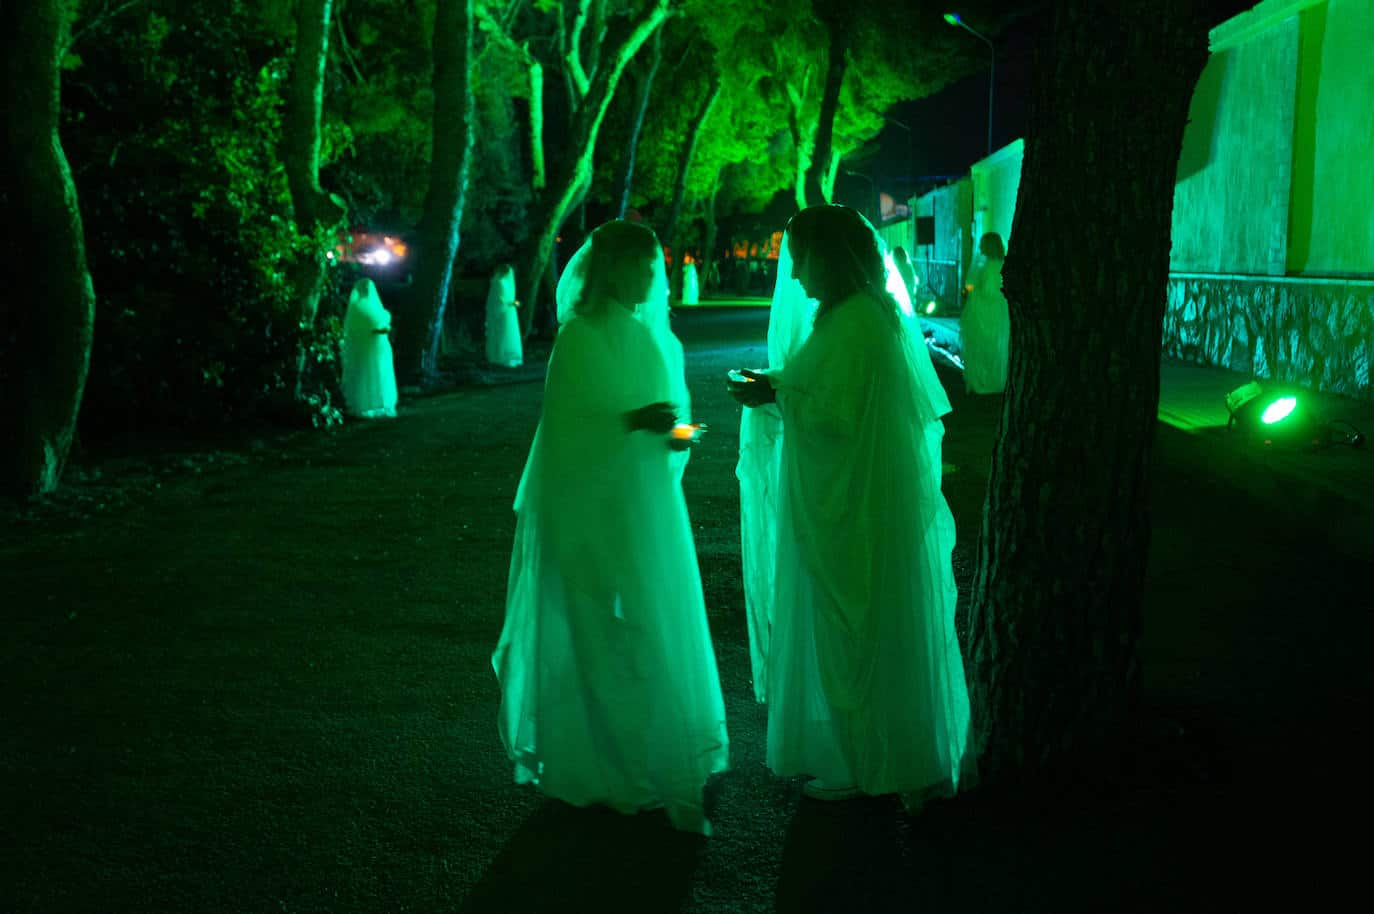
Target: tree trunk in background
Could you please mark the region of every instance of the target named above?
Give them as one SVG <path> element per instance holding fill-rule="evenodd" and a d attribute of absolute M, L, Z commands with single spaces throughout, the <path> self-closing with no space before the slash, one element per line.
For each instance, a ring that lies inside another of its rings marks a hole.
<path fill-rule="evenodd" d="M 599 47 L 600 63 L 589 77 L 583 73 L 580 60 L 571 60 L 567 63 L 587 82 L 578 91 L 579 102 L 570 114 L 568 135 L 564 140 L 568 154 L 559 160 L 548 176 L 547 185 L 536 197 L 527 217 L 532 230 L 525 248 L 517 261 L 517 290 L 527 290 L 521 299 L 520 317 L 522 332 L 528 334 L 543 297 L 541 280 L 553 255 L 553 247 L 561 227 L 590 185 L 595 144 L 605 115 L 625 67 L 670 14 L 667 0 L 657 0 L 625 26 L 618 37 L 606 37 Z"/>
<path fill-rule="evenodd" d="M 699 268 L 700 272 L 701 289 L 703 293 L 707 290 L 708 277 L 713 275 L 714 266 L 719 259 L 719 254 L 716 250 L 718 227 L 716 215 L 716 207 L 720 186 L 718 178 L 710 194 L 706 199 L 705 208 L 705 232 L 702 248 L 702 262 Z"/>
<path fill-rule="evenodd" d="M 845 3 L 842 8 L 832 0 L 822 12 L 829 36 L 826 79 L 822 96 L 814 144 L 804 176 L 804 193 L 807 206 L 829 203 L 833 186 L 833 170 L 838 164 L 837 158 L 832 164 L 833 127 L 847 64 L 847 53 L 850 40 L 850 23 L 852 18 Z"/>
<path fill-rule="evenodd" d="M 1124 0 L 1111 6 L 1085 0 L 1058 0 L 1044 21 L 1034 72 L 1023 170 L 1004 284 L 1011 311 L 1011 362 L 985 508 L 971 608 L 971 678 L 975 735 L 983 782 L 1001 785 L 1111 776 L 1137 702 L 1141 681 L 1138 655 L 1149 532 L 1148 471 L 1157 414 L 1162 323 L 1169 263 L 1171 216 L 1176 169 L 1192 89 L 1207 58 L 1207 31 L 1192 0 Z"/>
<path fill-rule="evenodd" d="M 417 234 L 419 251 L 414 282 L 401 319 L 394 321 L 398 375 L 404 383 L 416 383 L 436 374 L 445 312 L 453 265 L 460 243 L 459 234 L 467 186 L 472 136 L 473 0 L 445 0 L 437 5 L 433 44 L 434 66 L 434 119 L 430 182 Z"/>
<path fill-rule="evenodd" d="M 627 146 L 625 162 L 621 184 L 622 189 L 621 198 L 617 210 L 617 218 L 623 219 L 628 209 L 632 193 L 635 162 L 638 144 L 649 102 L 653 84 L 661 59 L 662 27 L 650 39 L 650 56 L 638 81 L 638 96 L 636 100 L 635 114 Z"/>
<path fill-rule="evenodd" d="M 287 177 L 297 229 L 304 235 L 312 236 L 322 227 L 338 222 L 344 214 L 344 207 L 322 189 L 319 182 L 319 159 L 324 81 L 332 0 L 299 0 L 296 12 L 296 35 L 282 129 L 282 158 Z M 323 250 L 312 251 L 294 267 L 292 281 L 298 310 L 297 315 L 302 328 L 313 328 L 327 268 Z M 296 359 L 295 395 L 300 398 L 305 356 L 303 346 Z"/>
<path fill-rule="evenodd" d="M 685 200 L 687 178 L 701 133 L 720 95 L 722 87 L 720 74 L 716 72 L 712 77 L 706 94 L 689 122 L 686 141 L 679 153 L 678 168 L 675 176 L 672 200 L 661 240 L 670 249 L 673 263 L 670 285 L 674 297 L 680 296 L 683 259 L 678 243 L 678 225 Z"/>
<path fill-rule="evenodd" d="M 6 489 L 21 499 L 56 489 L 71 448 L 89 364 L 94 320 L 95 296 L 86 263 L 82 222 L 75 188 L 59 135 L 61 57 L 74 4 L 57 0 L 19 0 L 0 9 L 5 24 L 0 42 L 5 96 L 3 202 L 14 248 L 10 252 L 30 281 L 13 286 L 4 296 L 6 313 L 0 323 L 0 386 L 4 426 L 0 433 L 0 457 Z"/>

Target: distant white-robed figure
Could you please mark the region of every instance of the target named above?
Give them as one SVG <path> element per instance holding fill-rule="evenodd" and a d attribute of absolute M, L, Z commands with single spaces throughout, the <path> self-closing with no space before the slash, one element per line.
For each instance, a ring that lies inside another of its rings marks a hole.
<path fill-rule="evenodd" d="M 723 702 L 705 611 L 701 580 L 681 480 L 690 445 L 689 406 L 681 344 L 669 328 L 668 288 L 661 247 L 650 228 L 615 220 L 598 228 L 569 262 L 556 291 L 560 327 L 549 361 L 542 413 L 515 500 L 517 519 L 502 634 L 492 659 L 502 694 L 498 728 L 520 783 L 533 783 L 545 794 L 579 806 L 602 804 L 624 813 L 663 806 L 677 829 L 709 833 L 702 793 L 708 776 L 727 767 L 728 747 Z"/>
<path fill-rule="evenodd" d="M 697 269 L 694 261 L 688 260 L 683 264 L 682 293 L 682 305 L 699 305 L 699 283 Z"/>
<path fill-rule="evenodd" d="M 1008 364 L 1010 327 L 1008 302 L 1002 290 L 1002 271 L 1005 259 L 1005 250 L 1001 236 L 989 231 L 980 238 L 980 257 L 969 280 L 972 287 L 960 318 L 960 342 L 966 388 L 974 394 L 991 394 L 1003 392 L 1006 384 Z"/>
<path fill-rule="evenodd" d="M 905 315 L 889 289 L 880 238 L 863 216 L 844 206 L 809 207 L 793 218 L 784 236 L 768 332 L 769 369 L 731 373 L 727 387 L 744 405 L 739 466 L 745 587 L 756 698 L 768 704 L 767 765 L 779 776 L 810 775 L 806 792 L 820 800 L 898 792 L 912 810 L 931 796 L 953 793 L 959 784 L 967 750 L 969 709 L 962 658 L 954 627 L 956 592 L 951 557 L 955 539 L 954 520 L 941 492 L 943 417 L 951 408 L 922 337 L 919 319 Z"/>
<path fill-rule="evenodd" d="M 342 387 L 346 412 L 350 415 L 363 418 L 395 417 L 398 400 L 392 349 L 389 338 L 392 317 L 382 304 L 373 280 L 364 277 L 354 284 L 345 315 L 341 345 Z"/>
<path fill-rule="evenodd" d="M 523 363 L 523 352 L 519 322 L 514 269 L 508 264 L 501 264 L 494 272 L 490 282 L 486 305 L 485 340 L 485 354 L 488 363 L 509 367 L 517 367 Z"/>

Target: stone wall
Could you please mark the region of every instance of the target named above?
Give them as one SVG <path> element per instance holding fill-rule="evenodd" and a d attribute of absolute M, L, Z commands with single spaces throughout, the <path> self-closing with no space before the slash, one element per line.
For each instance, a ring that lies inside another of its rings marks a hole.
<path fill-rule="evenodd" d="M 1295 384 L 1311 389 L 1374 401 L 1371 370 L 1374 359 L 1374 280 L 1316 280 L 1177 274 L 1170 278 L 1168 307 L 1164 319 L 1163 348 L 1165 355 Z"/>

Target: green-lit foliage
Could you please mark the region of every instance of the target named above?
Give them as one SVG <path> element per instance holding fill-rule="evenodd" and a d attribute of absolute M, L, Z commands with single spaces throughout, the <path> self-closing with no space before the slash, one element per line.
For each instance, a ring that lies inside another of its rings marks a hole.
<path fill-rule="evenodd" d="M 93 433 L 153 423 L 206 424 L 250 413 L 281 395 L 298 340 L 317 331 L 298 326 L 285 273 L 292 260 L 327 247 L 329 238 L 302 238 L 295 230 L 278 149 L 289 34 L 256 3 L 204 0 L 160 0 L 122 10 L 117 21 L 95 18 L 77 28 L 79 65 L 69 66 L 64 82 L 64 133 L 85 213 L 90 266 L 99 295 L 95 341 L 82 425 Z M 349 131 L 333 121 L 326 126 L 325 159 L 348 147 Z M 315 347 L 317 367 L 320 351 L 333 351 L 326 340 Z"/>

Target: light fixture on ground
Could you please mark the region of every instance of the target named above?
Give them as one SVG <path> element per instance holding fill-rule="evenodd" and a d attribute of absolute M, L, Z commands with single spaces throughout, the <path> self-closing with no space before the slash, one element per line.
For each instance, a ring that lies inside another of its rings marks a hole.
<path fill-rule="evenodd" d="M 1257 382 L 1251 382 L 1227 394 L 1226 403 L 1229 415 L 1227 429 L 1245 434 L 1252 440 L 1266 447 L 1313 448 L 1327 443 L 1328 431 L 1317 415 L 1310 398 L 1297 391 L 1276 388 L 1268 390 Z"/>

